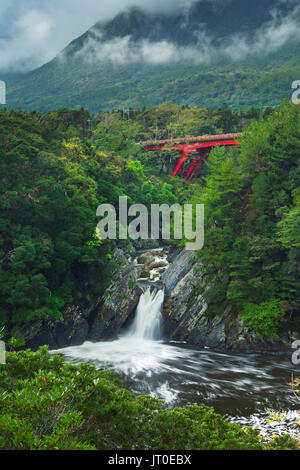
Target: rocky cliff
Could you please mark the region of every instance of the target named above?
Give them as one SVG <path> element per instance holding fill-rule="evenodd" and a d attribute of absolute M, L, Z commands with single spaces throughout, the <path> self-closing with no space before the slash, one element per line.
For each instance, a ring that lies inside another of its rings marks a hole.
<path fill-rule="evenodd" d="M 292 342 L 299 338 L 299 332 L 281 331 L 280 340 L 268 341 L 260 337 L 243 327 L 242 322 L 231 310 L 231 306 L 225 299 L 219 300 L 210 293 L 211 300 L 209 304 L 205 301 L 204 294 L 209 289 L 213 292 L 213 285 L 206 282 L 200 265 L 195 262 L 193 252 L 181 251 L 177 249 L 170 254 L 171 265 L 168 270 L 163 274 L 162 279 L 165 285 L 166 296 L 163 317 L 163 333 L 166 340 L 185 341 L 189 344 L 202 348 L 207 347 L 218 350 L 237 352 L 282 352 L 290 350 Z"/>
<path fill-rule="evenodd" d="M 113 274 L 113 280 L 104 294 L 87 308 L 79 305 L 70 306 L 63 312 L 63 319 L 59 320 L 38 320 L 18 326 L 18 332 L 24 336 L 26 343 L 26 347 L 35 349 L 44 344 L 48 344 L 50 349 L 57 349 L 75 345 L 79 345 L 88 340 L 93 341 L 108 340 L 115 339 L 124 325 L 134 313 L 140 297 L 141 291 L 137 284 L 137 274 L 135 266 L 131 260 L 122 250 L 116 250 L 112 261 L 115 266 L 115 271 Z"/>
<path fill-rule="evenodd" d="M 244 327 L 241 320 L 232 310 L 226 299 L 218 296 L 213 281 L 207 282 L 200 264 L 196 262 L 194 252 L 175 248 L 170 251 L 166 248 L 161 252 L 159 260 L 155 257 L 159 254 L 156 246 L 145 245 L 132 248 L 131 256 L 121 250 L 116 250 L 113 257 L 115 268 L 113 280 L 103 296 L 86 309 L 78 305 L 66 308 L 62 320 L 39 320 L 19 326 L 18 331 L 26 338 L 26 346 L 35 349 L 44 344 L 48 344 L 51 350 L 81 344 L 86 341 L 95 342 L 113 340 L 132 322 L 142 290 L 143 283 L 156 282 L 156 273 L 161 272 L 160 279 L 156 286 L 165 288 L 165 301 L 163 315 L 163 336 L 166 341 L 184 341 L 188 344 L 201 348 L 207 347 L 216 350 L 244 353 L 253 352 L 284 352 L 290 350 L 292 342 L 299 339 L 299 332 L 282 330 L 279 341 L 268 341 L 258 336 Z M 166 266 L 167 255 L 170 265 Z"/>

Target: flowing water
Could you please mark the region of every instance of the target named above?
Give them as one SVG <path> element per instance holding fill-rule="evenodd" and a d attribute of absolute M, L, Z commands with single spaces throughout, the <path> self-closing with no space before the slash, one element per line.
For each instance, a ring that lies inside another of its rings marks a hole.
<path fill-rule="evenodd" d="M 80 346 L 68 348 L 53 352 L 62 354 L 71 362 L 77 364 L 89 362 L 99 369 L 110 369 L 115 371 L 121 379 L 125 387 L 137 394 L 147 394 L 165 400 L 169 409 L 178 406 L 182 407 L 195 403 L 204 403 L 212 407 L 219 413 L 231 421 L 258 428 L 262 435 L 284 434 L 288 432 L 294 437 L 298 437 L 298 428 L 295 423 L 299 416 L 300 403 L 294 396 L 288 384 L 291 380 L 292 372 L 296 376 L 300 376 L 300 368 L 292 365 L 290 357 L 282 356 L 248 355 L 244 356 L 215 352 L 209 349 L 201 350 L 192 348 L 182 343 L 164 343 L 160 337 L 160 325 L 164 294 L 162 290 L 151 292 L 149 288 L 141 297 L 134 322 L 126 334 L 112 342 L 91 343 L 87 342 Z M 285 410 L 286 414 L 268 423 L 269 413 L 267 409 L 276 411 Z"/>
<path fill-rule="evenodd" d="M 134 322 L 126 337 L 132 341 L 139 340 L 148 340 L 153 341 L 161 339 L 161 313 L 164 301 L 164 290 L 155 290 L 151 293 L 150 289 L 147 289 L 145 293 L 141 297 L 138 305 Z"/>

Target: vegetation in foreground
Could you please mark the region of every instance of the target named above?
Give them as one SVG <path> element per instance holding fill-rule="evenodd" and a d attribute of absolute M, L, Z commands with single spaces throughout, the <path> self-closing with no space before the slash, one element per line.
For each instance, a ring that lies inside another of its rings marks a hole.
<path fill-rule="evenodd" d="M 74 366 L 68 363 L 61 356 L 51 356 L 43 346 L 38 352 L 25 351 L 8 353 L 6 365 L 0 365 L 0 448 L 18 450 L 149 450 L 193 450 L 295 450 L 298 444 L 288 436 L 277 438 L 268 444 L 261 442 L 257 432 L 249 428 L 245 429 L 225 421 L 210 408 L 203 405 L 195 405 L 167 412 L 163 402 L 148 396 L 135 396 L 121 387 L 119 381 L 111 371 L 98 371 L 91 365 Z"/>

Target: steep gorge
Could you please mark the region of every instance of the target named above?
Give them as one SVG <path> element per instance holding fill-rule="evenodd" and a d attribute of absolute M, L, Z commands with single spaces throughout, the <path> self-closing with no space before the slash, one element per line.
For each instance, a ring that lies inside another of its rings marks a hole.
<path fill-rule="evenodd" d="M 86 341 L 96 342 L 114 340 L 133 322 L 137 305 L 142 294 L 149 285 L 165 290 L 165 296 L 162 321 L 162 336 L 165 341 L 177 341 L 201 348 L 209 348 L 214 350 L 243 353 L 278 352 L 287 352 L 291 350 L 291 345 L 298 337 L 298 331 L 283 330 L 279 340 L 266 340 L 243 326 L 242 320 L 233 313 L 230 304 L 224 299 L 223 301 L 213 300 L 208 305 L 204 295 L 207 289 L 213 288 L 213 283 L 207 284 L 199 263 L 195 259 L 195 252 L 173 247 L 168 255 L 166 248 L 134 251 L 132 246 L 131 256 L 121 250 L 116 250 L 113 257 L 116 267 L 112 283 L 98 301 L 86 310 L 78 304 L 66 309 L 63 320 L 39 320 L 18 326 L 18 330 L 25 338 L 27 346 L 34 349 L 46 343 L 52 349 L 79 345 Z M 155 263 L 155 257 L 151 255 L 151 251 L 157 254 L 161 249 L 160 262 L 156 262 L 156 270 L 162 273 L 149 277 Z M 137 264 L 137 259 L 142 259 L 144 264 Z M 164 263 L 167 255 L 169 266 Z"/>

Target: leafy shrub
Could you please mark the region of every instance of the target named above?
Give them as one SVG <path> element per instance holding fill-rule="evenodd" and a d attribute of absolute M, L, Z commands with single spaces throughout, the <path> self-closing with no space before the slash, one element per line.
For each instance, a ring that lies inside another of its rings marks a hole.
<path fill-rule="evenodd" d="M 279 318 L 283 316 L 285 312 L 284 311 L 283 302 L 276 299 L 272 299 L 269 301 L 264 302 L 259 305 L 251 303 L 246 303 L 244 306 L 244 314 L 242 315 L 242 319 L 245 326 L 253 330 L 258 333 L 264 337 L 272 339 L 278 339 Z"/>

